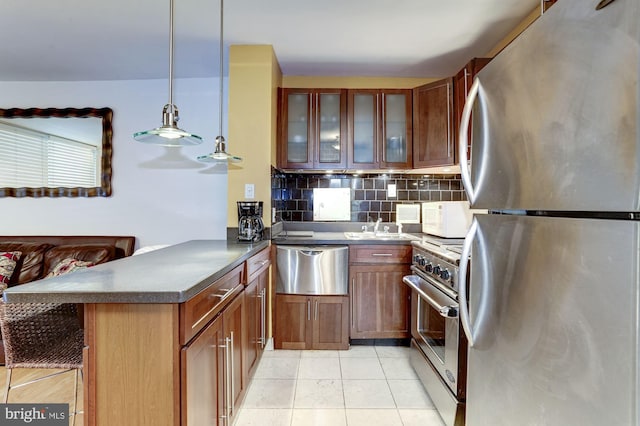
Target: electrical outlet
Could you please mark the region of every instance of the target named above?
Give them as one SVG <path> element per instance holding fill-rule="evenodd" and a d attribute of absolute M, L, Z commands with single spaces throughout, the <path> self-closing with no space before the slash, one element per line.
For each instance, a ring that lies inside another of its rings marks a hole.
<path fill-rule="evenodd" d="M 397 188 L 396 184 L 388 184 L 387 189 L 388 194 L 386 195 L 391 198 L 398 196 L 397 195 L 397 193 L 396 188 Z"/>
<path fill-rule="evenodd" d="M 255 185 L 253 184 L 245 184 L 245 193 L 244 195 L 245 199 L 254 199 L 255 197 Z"/>

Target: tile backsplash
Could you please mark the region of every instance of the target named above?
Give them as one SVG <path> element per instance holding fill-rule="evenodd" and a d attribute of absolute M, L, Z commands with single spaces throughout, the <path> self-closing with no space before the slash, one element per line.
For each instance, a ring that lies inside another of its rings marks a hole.
<path fill-rule="evenodd" d="M 364 222 L 381 217 L 384 222 L 395 222 L 395 207 L 397 203 L 404 204 L 419 203 L 425 201 L 458 201 L 467 199 L 462 184 L 460 175 L 437 175 L 365 174 L 358 175 L 338 174 L 334 175 L 320 174 L 300 174 L 282 173 L 272 168 L 272 205 L 276 210 L 276 221 L 313 221 L 313 188 L 351 188 L 351 222 Z M 396 197 L 389 197 L 388 191 L 388 184 L 396 184 Z"/>

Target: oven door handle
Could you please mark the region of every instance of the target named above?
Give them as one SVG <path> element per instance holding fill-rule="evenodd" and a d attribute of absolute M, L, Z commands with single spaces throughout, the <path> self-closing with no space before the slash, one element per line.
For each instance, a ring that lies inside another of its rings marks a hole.
<path fill-rule="evenodd" d="M 442 305 L 435 300 L 426 292 L 417 285 L 413 280 L 417 280 L 426 281 L 419 276 L 415 275 L 403 276 L 403 282 L 417 292 L 419 297 L 427 301 L 432 307 L 438 311 L 440 315 L 446 318 L 458 318 L 458 304 Z"/>

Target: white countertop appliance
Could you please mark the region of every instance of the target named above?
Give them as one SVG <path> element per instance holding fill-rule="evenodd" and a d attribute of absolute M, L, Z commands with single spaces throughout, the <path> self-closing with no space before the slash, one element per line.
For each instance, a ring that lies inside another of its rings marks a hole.
<path fill-rule="evenodd" d="M 460 317 L 469 345 L 467 371 L 466 426 L 557 425 L 640 425 L 639 387 L 640 259 L 640 139 L 638 130 L 640 113 L 640 1 L 632 0 L 599 1 L 565 0 L 556 3 L 477 74 L 463 112 L 459 152 L 463 183 L 472 208 L 488 209 L 492 214 L 475 214 L 461 258 L 460 277 L 466 278 L 468 252 L 471 260 L 469 289 L 462 278 L 459 295 Z M 469 123 L 473 127 L 470 170 L 467 161 Z"/>
<path fill-rule="evenodd" d="M 428 234 L 440 237 L 449 238 L 464 238 L 471 224 L 472 214 L 469 207 L 469 202 L 465 201 L 441 201 L 439 202 L 428 202 L 422 203 L 422 232 Z"/>

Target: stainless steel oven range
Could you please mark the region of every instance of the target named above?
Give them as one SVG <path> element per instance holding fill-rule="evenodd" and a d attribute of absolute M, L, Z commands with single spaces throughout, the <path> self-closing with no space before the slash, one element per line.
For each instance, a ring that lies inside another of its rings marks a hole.
<path fill-rule="evenodd" d="M 411 363 L 434 403 L 445 423 L 449 426 L 463 426 L 465 415 L 466 362 L 467 342 L 459 321 L 458 282 L 458 268 L 463 240 L 424 237 L 422 241 L 413 241 L 412 275 L 404 276 L 403 281 L 412 289 L 411 304 L 411 327 L 412 341 Z"/>

